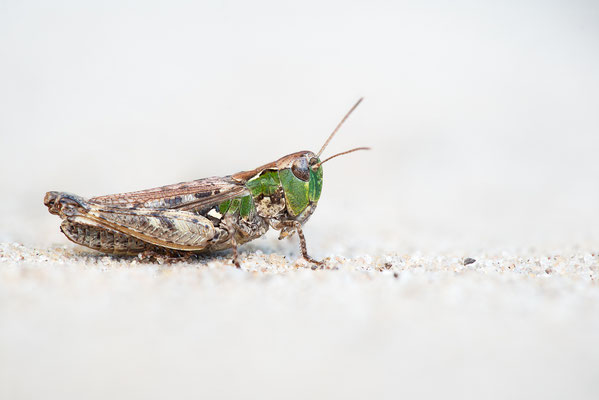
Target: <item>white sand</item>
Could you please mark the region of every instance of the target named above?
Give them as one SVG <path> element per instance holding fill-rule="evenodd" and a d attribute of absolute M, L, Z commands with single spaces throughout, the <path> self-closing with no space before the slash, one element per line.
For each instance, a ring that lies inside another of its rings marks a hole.
<path fill-rule="evenodd" d="M 599 255 L 583 250 L 541 254 L 476 254 L 477 262 L 464 266 L 462 257 L 439 254 L 387 255 L 328 259 L 326 270 L 310 270 L 304 263 L 260 251 L 242 254 L 242 270 L 234 269 L 226 257 L 209 257 L 190 264 L 158 265 L 107 257 L 68 246 L 40 249 L 4 243 L 0 247 L 0 356 L 1 398 L 110 398 L 206 397 L 289 398 L 396 398 L 402 395 L 459 398 L 595 398 L 599 390 L 597 375 L 599 364 Z"/>

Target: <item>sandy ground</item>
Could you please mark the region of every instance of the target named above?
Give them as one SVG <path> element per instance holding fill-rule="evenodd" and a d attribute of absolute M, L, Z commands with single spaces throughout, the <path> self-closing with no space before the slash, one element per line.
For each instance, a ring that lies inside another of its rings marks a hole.
<path fill-rule="evenodd" d="M 599 392 L 598 368 L 599 364 L 599 256 L 590 250 L 574 249 L 556 252 L 480 253 L 472 264 L 456 254 L 383 254 L 350 258 L 328 257 L 325 268 L 314 270 L 295 256 L 264 252 L 272 244 L 267 241 L 242 252 L 242 270 L 233 267 L 227 254 L 167 265 L 141 263 L 134 259 L 109 257 L 70 246 L 37 248 L 7 242 L 0 245 L 0 376 L 4 383 L 0 391 L 1 398 L 162 398 L 166 397 L 251 398 L 395 398 L 399 396 L 461 398 L 595 398 Z"/>

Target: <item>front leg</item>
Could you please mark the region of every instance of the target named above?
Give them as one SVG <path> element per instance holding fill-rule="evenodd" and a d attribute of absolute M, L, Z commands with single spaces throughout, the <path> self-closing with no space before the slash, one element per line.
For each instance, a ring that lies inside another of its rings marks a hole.
<path fill-rule="evenodd" d="M 228 215 L 223 219 L 221 224 L 227 231 L 229 234 L 229 242 L 232 249 L 233 255 L 233 264 L 239 269 L 241 268 L 239 260 L 238 245 L 236 237 L 237 231 L 237 224 L 234 220 L 232 216 Z"/>
<path fill-rule="evenodd" d="M 235 238 L 234 233 L 231 239 L 231 243 L 233 252 L 233 262 L 236 267 L 236 268 L 240 269 L 241 268 L 239 260 L 238 249 L 237 242 Z"/>
<path fill-rule="evenodd" d="M 322 265 L 325 263 L 324 262 L 316 260 L 309 256 L 307 249 L 306 241 L 300 223 L 296 221 L 295 220 L 293 225 L 295 229 L 298 234 L 300 243 L 300 248 L 302 255 L 303 258 L 307 261 L 314 264 L 318 265 Z"/>

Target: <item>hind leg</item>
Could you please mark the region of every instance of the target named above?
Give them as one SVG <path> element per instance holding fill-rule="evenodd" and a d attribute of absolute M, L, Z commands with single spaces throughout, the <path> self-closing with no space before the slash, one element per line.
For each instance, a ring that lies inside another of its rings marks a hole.
<path fill-rule="evenodd" d="M 171 209 L 157 209 L 141 207 L 116 207 L 93 203 L 79 196 L 62 192 L 47 192 L 44 202 L 50 212 L 69 222 L 94 227 L 92 234 L 97 234 L 98 228 L 122 234 L 118 238 L 131 237 L 148 244 L 158 247 L 181 251 L 200 251 L 205 249 L 209 241 L 214 237 L 215 231 L 214 226 L 210 220 L 193 212 Z M 94 238 L 86 239 L 78 232 L 74 241 L 90 247 L 86 242 Z"/>
<path fill-rule="evenodd" d="M 73 242 L 101 252 L 119 255 L 136 255 L 143 252 L 150 251 L 155 251 L 159 249 L 157 247 L 130 236 L 121 233 L 112 229 L 98 225 L 91 221 L 86 221 L 82 218 L 79 218 L 74 221 L 64 220 L 60 228 L 67 238 Z"/>

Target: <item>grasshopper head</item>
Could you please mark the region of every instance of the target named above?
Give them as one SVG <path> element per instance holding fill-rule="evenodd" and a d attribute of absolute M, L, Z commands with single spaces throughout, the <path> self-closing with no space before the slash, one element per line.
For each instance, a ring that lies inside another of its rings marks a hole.
<path fill-rule="evenodd" d="M 257 206 L 258 212 L 261 216 L 278 220 L 293 220 L 303 224 L 314 211 L 321 194 L 323 182 L 323 173 L 322 164 L 333 158 L 359 150 L 369 149 L 365 147 L 357 148 L 336 154 L 321 161 L 320 156 L 330 141 L 343 123 L 362 100 L 361 98 L 345 116 L 330 135 L 318 153 L 310 151 L 301 151 L 287 155 L 273 162 L 269 163 L 250 171 L 245 171 L 232 175 L 233 179 L 244 182 L 250 190 Z M 286 211 L 286 215 L 280 215 Z"/>
<path fill-rule="evenodd" d="M 284 192 L 287 211 L 293 217 L 298 217 L 306 212 L 309 206 L 312 211 L 315 207 L 321 195 L 323 180 L 323 170 L 318 157 L 312 151 L 302 151 L 285 156 L 277 161 L 277 168 L 279 172 L 280 184 Z"/>
<path fill-rule="evenodd" d="M 275 163 L 279 172 L 280 182 L 284 192 L 288 212 L 293 217 L 303 223 L 311 214 L 314 210 L 321 194 L 323 182 L 323 173 L 322 164 L 336 157 L 360 150 L 367 150 L 370 148 L 364 147 L 359 147 L 340 153 L 334 155 L 321 162 L 319 156 L 310 151 L 302 151 L 288 155 L 276 161 Z"/>
<path fill-rule="evenodd" d="M 345 121 L 357 107 L 364 98 L 360 98 L 346 114 L 329 136 L 317 154 L 310 151 L 302 151 L 283 157 L 274 163 L 279 171 L 281 185 L 284 191 L 287 208 L 288 213 L 298 221 L 302 223 L 307 220 L 313 211 L 320 197 L 322 188 L 323 178 L 322 164 L 333 158 L 359 150 L 367 150 L 367 147 L 361 147 L 336 154 L 322 161 L 319 158 L 331 140 Z"/>

